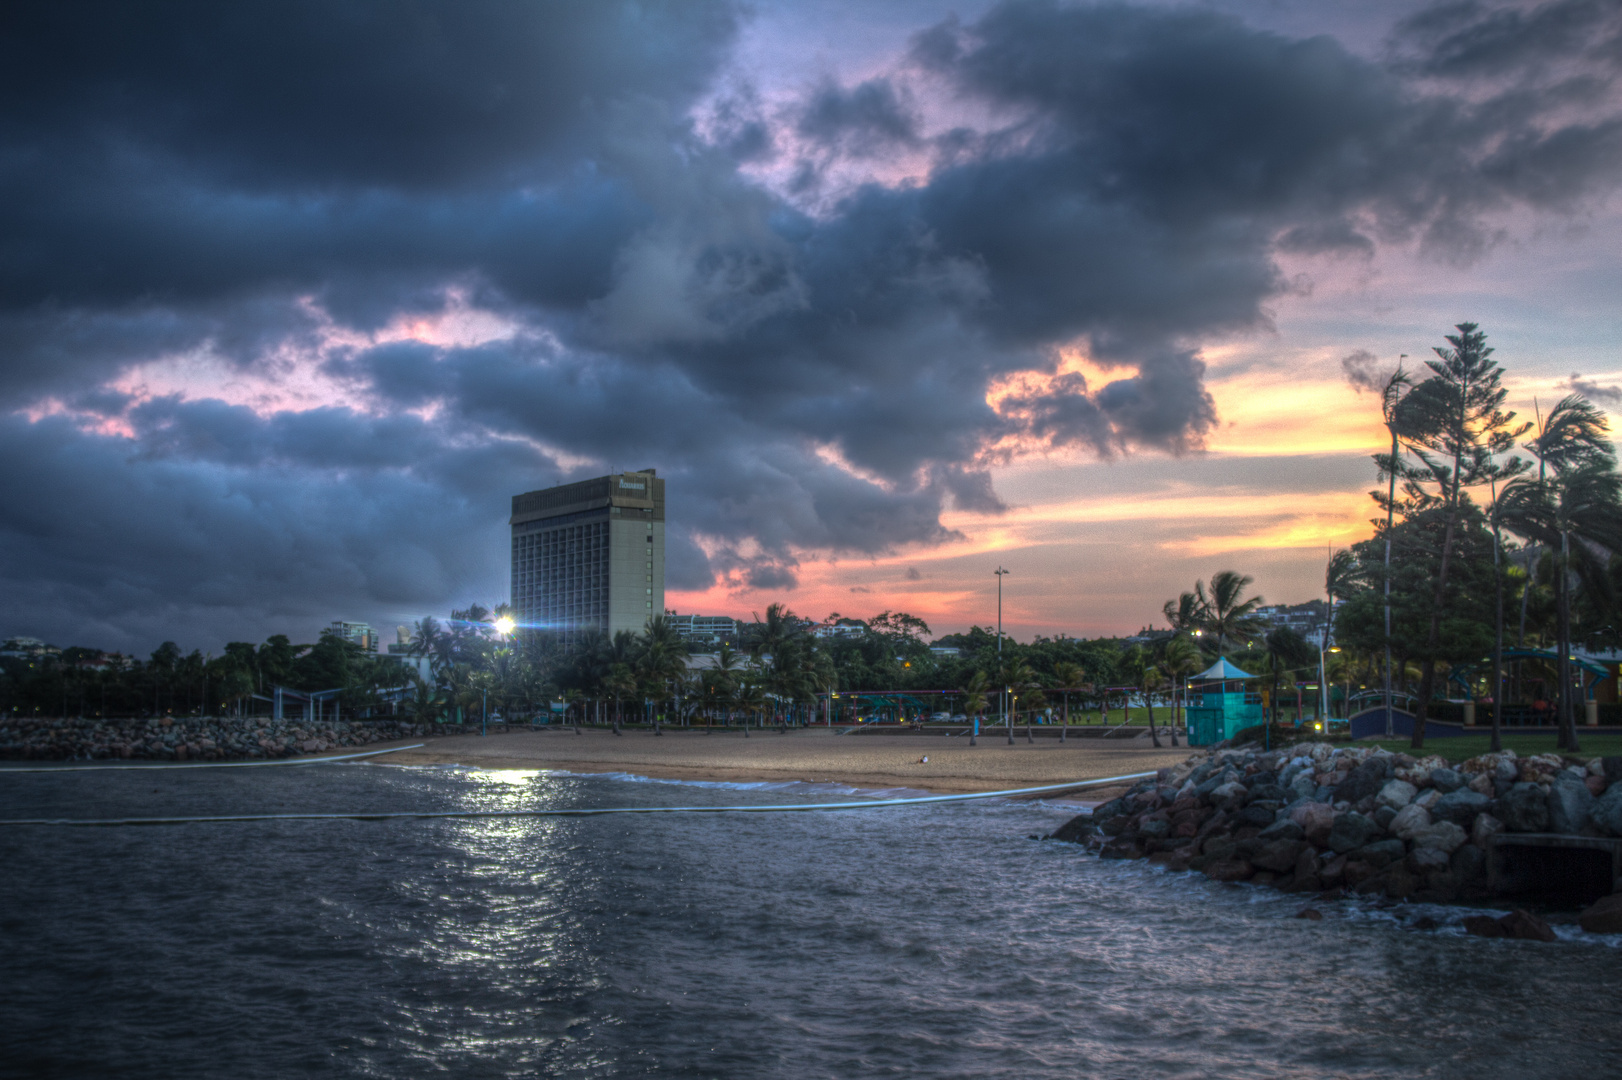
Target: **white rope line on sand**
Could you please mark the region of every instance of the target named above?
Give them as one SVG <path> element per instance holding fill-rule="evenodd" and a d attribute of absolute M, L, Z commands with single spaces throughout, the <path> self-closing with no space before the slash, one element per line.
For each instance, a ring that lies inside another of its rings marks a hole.
<path fill-rule="evenodd" d="M 45 773 L 91 771 L 116 771 L 133 772 L 167 770 L 195 770 L 200 769 L 314 765 L 358 759 L 423 747 L 427 744 L 413 744 L 379 750 L 318 758 L 303 758 L 256 761 L 181 763 L 69 765 L 21 767 L 0 767 L 0 775 L 11 773 Z"/>
<path fill-rule="evenodd" d="M 942 803 L 1053 792 L 1142 779 L 1157 775 L 1153 771 L 1136 774 L 1001 791 L 852 802 L 773 805 L 581 808 L 573 809 L 418 811 L 363 813 L 296 813 L 102 819 L 22 819 L 0 820 L 0 826 L 117 826 L 317 820 L 343 820 L 376 821 L 407 819 L 465 818 L 484 819 L 599 816 L 617 814 L 684 813 L 768 813 L 885 808 L 897 806 Z"/>

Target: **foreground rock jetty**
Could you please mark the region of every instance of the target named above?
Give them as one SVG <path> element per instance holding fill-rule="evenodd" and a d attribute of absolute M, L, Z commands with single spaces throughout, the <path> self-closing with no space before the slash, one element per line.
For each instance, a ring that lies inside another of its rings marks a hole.
<path fill-rule="evenodd" d="M 119 720 L 0 718 L 0 760 L 79 760 L 134 759 L 178 761 L 204 761 L 281 758 L 428 734 L 426 725 L 390 720 L 308 724 L 301 720 L 253 718 L 164 718 Z"/>
<path fill-rule="evenodd" d="M 1059 828 L 1053 838 L 1087 844 L 1105 858 L 1145 858 L 1174 870 L 1198 871 L 1218 881 L 1248 881 L 1300 892 L 1345 891 L 1432 902 L 1478 899 L 1487 896 L 1488 852 L 1499 831 L 1622 837 L 1622 756 L 1575 764 L 1553 754 L 1519 758 L 1511 751 L 1481 756 L 1452 767 L 1440 756 L 1416 758 L 1404 753 L 1313 743 L 1273 751 L 1239 748 L 1197 755 Z"/>

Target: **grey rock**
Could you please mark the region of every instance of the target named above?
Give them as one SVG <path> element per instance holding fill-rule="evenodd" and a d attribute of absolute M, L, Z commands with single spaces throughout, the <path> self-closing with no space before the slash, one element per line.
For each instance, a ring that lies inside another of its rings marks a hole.
<path fill-rule="evenodd" d="M 1622 781 L 1622 756 L 1608 756 L 1600 759 L 1602 774 L 1611 785 Z"/>
<path fill-rule="evenodd" d="M 1249 791 L 1243 784 L 1236 781 L 1229 781 L 1218 786 L 1211 790 L 1210 795 L 1211 803 L 1224 809 L 1230 809 L 1245 805 L 1249 798 Z"/>
<path fill-rule="evenodd" d="M 1250 788 L 1251 801 L 1274 801 L 1281 804 L 1290 800 L 1293 796 L 1283 788 L 1272 782 L 1259 783 L 1253 782 Z"/>
<path fill-rule="evenodd" d="M 1504 823 L 1506 830 L 1513 832 L 1545 832 L 1548 826 L 1548 800 L 1539 784 L 1528 782 L 1517 782 L 1495 803 L 1493 814 Z"/>
<path fill-rule="evenodd" d="M 1317 790 L 1317 786 L 1314 782 L 1312 769 L 1307 769 L 1297 774 L 1288 785 L 1289 790 L 1298 798 L 1309 799 L 1313 798 Z"/>
<path fill-rule="evenodd" d="M 1491 838 L 1503 830 L 1504 826 L 1500 820 L 1489 813 L 1483 813 L 1478 815 L 1472 824 L 1471 833 L 1472 844 L 1485 851 L 1491 847 Z"/>
<path fill-rule="evenodd" d="M 1262 830 L 1257 838 L 1269 842 L 1277 840 L 1299 840 L 1304 838 L 1305 832 L 1301 826 L 1289 818 L 1281 818 Z"/>
<path fill-rule="evenodd" d="M 1451 768 L 1439 768 L 1432 771 L 1429 775 L 1432 787 L 1445 794 L 1464 788 L 1468 783 L 1468 778 L 1463 774 Z"/>
<path fill-rule="evenodd" d="M 1135 832 L 1138 839 L 1161 839 L 1169 835 L 1171 828 L 1169 822 L 1162 820 L 1150 820 L 1143 823 Z"/>
<path fill-rule="evenodd" d="M 1491 804 L 1491 800 L 1481 794 L 1466 788 L 1461 788 L 1444 795 L 1436 801 L 1430 809 L 1433 819 L 1450 821 L 1461 826 L 1468 826 L 1477 815 L 1487 810 Z"/>
<path fill-rule="evenodd" d="M 1294 819 L 1294 812 L 1297 807 L 1311 803 L 1310 799 L 1297 798 L 1292 802 L 1285 805 L 1278 810 L 1275 815 L 1275 820 L 1279 820 Z"/>
<path fill-rule="evenodd" d="M 1590 811 L 1591 822 L 1602 832 L 1611 836 L 1622 836 L 1622 783 L 1613 782 L 1595 802 Z M 1606 761 L 1614 760 L 1607 757 Z"/>
<path fill-rule="evenodd" d="M 1437 821 L 1430 826 L 1413 833 L 1412 842 L 1416 848 L 1436 848 L 1449 855 L 1467 842 L 1468 837 L 1464 829 L 1454 823 L 1446 821 Z"/>
<path fill-rule="evenodd" d="M 1548 796 L 1549 826 L 1552 832 L 1571 834 L 1581 834 L 1590 824 L 1592 810 L 1596 801 L 1584 781 L 1568 776 L 1563 776 L 1554 781 Z"/>
<path fill-rule="evenodd" d="M 1411 840 L 1414 834 L 1432 824 L 1432 818 L 1425 808 L 1416 804 L 1411 804 L 1395 814 L 1391 822 L 1387 827 L 1392 834 L 1405 840 Z"/>
<path fill-rule="evenodd" d="M 1384 786 L 1391 774 L 1390 758 L 1384 755 L 1376 755 L 1368 758 L 1356 766 L 1342 783 L 1335 788 L 1334 796 L 1336 800 L 1355 803 L 1365 798 L 1376 795 Z"/>
<path fill-rule="evenodd" d="M 1328 836 L 1328 846 L 1337 852 L 1346 853 L 1363 846 L 1375 838 L 1379 832 L 1378 826 L 1371 820 L 1354 812 L 1348 812 L 1337 816 Z"/>
<path fill-rule="evenodd" d="M 1383 830 L 1390 831 L 1392 821 L 1397 817 L 1398 811 L 1389 805 L 1382 805 L 1373 815 L 1373 820 Z"/>
<path fill-rule="evenodd" d="M 1450 856 L 1448 852 L 1436 847 L 1417 847 L 1409 854 L 1407 862 L 1416 873 L 1425 874 L 1448 870 L 1450 866 Z"/>
<path fill-rule="evenodd" d="M 1299 857 L 1309 846 L 1302 840 L 1277 839 L 1264 845 L 1251 855 L 1248 861 L 1257 868 L 1282 873 L 1288 871 L 1293 871 Z"/>
<path fill-rule="evenodd" d="M 1412 783 L 1399 779 L 1393 779 L 1386 782 L 1375 796 L 1376 803 L 1398 811 L 1409 804 L 1419 791 Z"/>
<path fill-rule="evenodd" d="M 1363 861 L 1377 869 L 1381 869 L 1403 858 L 1406 853 L 1406 848 L 1402 840 L 1393 838 L 1370 843 L 1350 853 L 1350 859 Z"/>
<path fill-rule="evenodd" d="M 1241 825 L 1267 826 L 1274 822 L 1276 810 L 1264 804 L 1253 804 L 1243 808 L 1236 816 L 1236 821 Z"/>

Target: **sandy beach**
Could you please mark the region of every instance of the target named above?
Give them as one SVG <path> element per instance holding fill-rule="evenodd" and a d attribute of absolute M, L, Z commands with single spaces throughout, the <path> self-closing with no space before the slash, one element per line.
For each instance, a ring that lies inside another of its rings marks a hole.
<path fill-rule="evenodd" d="M 881 735 L 867 733 L 842 735 L 824 728 L 800 729 L 782 735 L 774 729 L 754 730 L 747 739 L 739 731 L 667 730 L 661 737 L 641 729 L 616 736 L 609 730 L 556 728 L 547 730 L 430 737 L 422 748 L 389 754 L 385 760 L 395 764 L 457 764 L 488 769 L 557 769 L 583 773 L 625 772 L 654 778 L 746 782 L 769 781 L 835 782 L 868 789 L 904 787 L 946 794 L 1057 784 L 1154 770 L 1181 761 L 1192 752 L 1186 748 L 1156 750 L 1145 742 L 1075 738 L 1062 745 L 1050 738 L 1027 744 L 1019 730 L 1011 747 L 1001 732 L 982 734 L 978 747 L 968 747 L 966 739 L 933 734 Z"/>

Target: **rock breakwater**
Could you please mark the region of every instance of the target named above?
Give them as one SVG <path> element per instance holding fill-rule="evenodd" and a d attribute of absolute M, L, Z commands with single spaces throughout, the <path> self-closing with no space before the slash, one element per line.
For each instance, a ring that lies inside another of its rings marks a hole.
<path fill-rule="evenodd" d="M 428 726 L 389 719 L 309 724 L 301 720 L 253 718 L 164 718 L 146 719 L 34 719 L 0 718 L 0 760 L 106 760 L 131 759 L 181 761 L 216 761 L 246 759 L 276 759 L 429 734 Z"/>
<path fill-rule="evenodd" d="M 1551 754 L 1519 758 L 1510 750 L 1451 765 L 1443 758 L 1317 743 L 1267 751 L 1239 748 L 1196 755 L 1059 828 L 1052 837 L 1085 844 L 1106 858 L 1144 858 L 1172 869 L 1201 872 L 1218 881 L 1248 881 L 1300 892 L 1344 891 L 1434 902 L 1476 899 L 1487 896 L 1487 852 L 1497 832 L 1554 832 L 1622 838 L 1622 757 L 1595 759 L 1579 764 Z"/>

